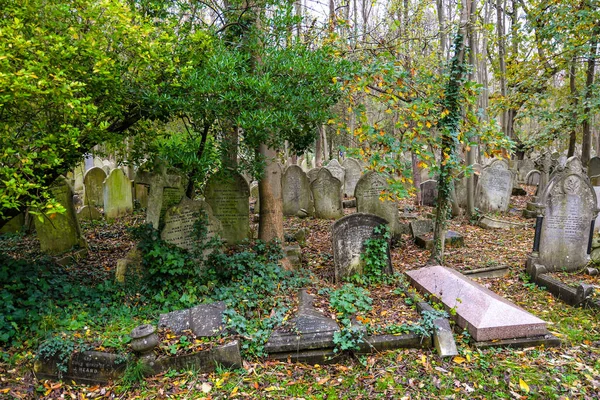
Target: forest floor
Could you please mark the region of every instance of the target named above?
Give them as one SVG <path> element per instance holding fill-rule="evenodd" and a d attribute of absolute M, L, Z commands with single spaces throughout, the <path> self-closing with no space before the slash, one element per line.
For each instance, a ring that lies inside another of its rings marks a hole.
<path fill-rule="evenodd" d="M 440 360 L 434 349 L 404 349 L 365 356 L 351 356 L 334 365 L 291 364 L 260 359 L 246 360 L 240 370 L 221 370 L 208 374 L 170 371 L 134 384 L 115 383 L 103 386 L 36 380 L 32 371 L 35 349 L 26 340 L 17 346 L 2 349 L 5 354 L 0 360 L 0 398 L 44 398 L 85 399 L 89 398 L 190 399 L 209 398 L 362 399 L 382 398 L 389 399 L 489 399 L 504 398 L 527 399 L 600 399 L 600 318 L 597 310 L 570 307 L 530 282 L 524 271 L 524 264 L 533 242 L 533 221 L 521 218 L 521 212 L 530 196 L 512 197 L 510 214 L 502 217 L 527 224 L 523 227 L 511 230 L 484 230 L 463 217 L 453 218 L 449 228 L 465 236 L 465 247 L 447 248 L 445 266 L 461 271 L 493 266 L 507 266 L 510 272 L 506 277 L 478 279 L 479 283 L 547 322 L 550 331 L 563 341 L 559 348 L 532 347 L 520 349 L 497 348 L 479 349 L 473 346 L 467 334 L 455 334 L 460 356 Z M 111 225 L 86 225 L 84 229 L 92 254 L 79 264 L 76 271 L 82 281 L 100 281 L 112 279 L 117 259 L 123 257 L 135 244 L 125 228 L 140 222 L 140 216 Z M 334 270 L 330 220 L 286 218 L 286 228 L 306 228 L 309 233 L 302 251 L 303 267 L 313 274 L 312 292 L 317 295 L 316 307 L 335 316 L 325 297 L 318 294 L 321 288 L 340 288 L 333 282 Z M 417 312 L 396 295 L 393 286 L 382 284 L 369 288 L 373 306 L 366 318 L 376 326 L 418 320 Z M 419 248 L 406 235 L 392 250 L 393 271 L 401 273 L 425 265 L 430 252 Z M 35 237 L 21 237 L 3 250 L 17 257 L 36 257 Z M 571 281 L 583 280 L 600 286 L 600 277 L 572 274 L 564 279 Z M 119 333 L 129 332 L 141 319 L 123 323 Z M 423 216 L 433 210 L 426 207 L 416 207 L 414 211 Z"/>

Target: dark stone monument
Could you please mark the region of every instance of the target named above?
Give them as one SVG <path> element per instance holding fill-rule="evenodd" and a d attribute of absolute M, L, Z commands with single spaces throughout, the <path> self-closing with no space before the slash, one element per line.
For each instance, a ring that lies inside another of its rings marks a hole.
<path fill-rule="evenodd" d="M 436 180 L 428 180 L 421 183 L 420 187 L 421 193 L 421 204 L 425 206 L 436 207 L 437 196 L 438 195 L 437 182 Z"/>

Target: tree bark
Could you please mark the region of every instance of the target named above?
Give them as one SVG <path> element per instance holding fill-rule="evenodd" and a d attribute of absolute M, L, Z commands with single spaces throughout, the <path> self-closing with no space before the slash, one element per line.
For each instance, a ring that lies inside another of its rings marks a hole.
<path fill-rule="evenodd" d="M 591 126 L 590 122 L 591 118 L 590 111 L 591 111 L 590 102 L 592 99 L 592 87 L 594 83 L 595 68 L 597 52 L 598 36 L 600 33 L 600 24 L 597 24 L 594 29 L 594 32 L 590 42 L 590 55 L 588 59 L 586 75 L 586 85 L 584 103 L 585 104 L 584 111 L 584 118 L 582 126 L 582 136 L 583 136 L 581 161 L 583 165 L 587 167 L 591 156 L 591 141 L 592 137 L 591 132 Z"/>
<path fill-rule="evenodd" d="M 264 158 L 266 164 L 263 177 L 260 179 L 258 184 L 260 205 L 259 218 L 259 239 L 267 242 L 275 239 L 283 243 L 283 217 L 282 194 L 282 187 L 281 183 L 282 173 L 281 169 L 276 160 L 277 152 L 273 149 L 262 143 L 259 147 L 259 155 Z"/>
<path fill-rule="evenodd" d="M 569 144 L 567 157 L 572 157 L 575 153 L 575 148 L 577 132 L 577 103 L 576 74 L 576 61 L 575 57 L 572 58 L 569 73 L 569 82 L 571 99 L 572 113 L 572 118 L 573 118 L 571 130 L 569 138 Z"/>
<path fill-rule="evenodd" d="M 413 152 L 411 152 L 412 169 L 413 175 L 413 181 L 416 193 L 415 205 L 421 205 L 421 194 L 420 190 L 421 178 L 420 169 L 418 165 L 418 160 L 417 155 Z"/>
<path fill-rule="evenodd" d="M 475 80 L 477 70 L 476 59 L 477 48 L 476 43 L 476 38 L 473 25 L 476 17 L 476 11 L 477 5 L 476 0 L 473 0 L 473 4 L 471 6 L 471 12 L 469 18 L 469 23 L 467 28 L 469 45 L 469 63 L 471 66 L 471 70 L 469 76 L 469 80 Z M 475 214 L 474 199 L 474 194 L 475 190 L 474 183 L 474 177 L 472 173 L 467 176 L 467 192 L 466 211 L 468 216 L 471 217 Z M 473 166 L 475 159 L 475 154 L 474 156 L 475 149 L 469 146 L 466 150 L 466 164 L 469 166 Z"/>

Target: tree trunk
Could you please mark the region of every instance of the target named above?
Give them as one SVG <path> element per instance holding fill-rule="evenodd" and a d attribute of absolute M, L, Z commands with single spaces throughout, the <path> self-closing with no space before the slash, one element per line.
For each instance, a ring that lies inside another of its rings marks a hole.
<path fill-rule="evenodd" d="M 576 60 L 574 56 L 571 62 L 569 76 L 570 96 L 571 94 L 572 118 L 573 120 L 569 140 L 569 144 L 567 157 L 572 157 L 575 153 L 575 148 L 577 132 L 577 103 L 576 74 Z"/>
<path fill-rule="evenodd" d="M 445 91 L 445 105 L 449 113 L 440 122 L 442 138 L 440 176 L 438 182 L 438 194 L 436 208 L 434 235 L 434 244 L 429 263 L 443 265 L 444 259 L 445 237 L 447 226 L 447 217 L 449 209 L 449 201 L 452 195 L 453 183 L 453 174 L 460 162 L 457 153 L 457 148 L 460 122 L 462 115 L 460 100 L 460 92 L 463 85 L 467 68 L 465 64 L 465 43 L 468 23 L 471 12 L 472 0 L 462 0 L 461 16 L 459 28 L 454 43 L 455 54 L 452 59 L 450 74 Z"/>
<path fill-rule="evenodd" d="M 469 45 L 469 63 L 471 66 L 471 70 L 469 74 L 469 80 L 475 80 L 477 70 L 476 59 L 477 48 L 476 43 L 476 38 L 473 24 L 476 17 L 476 0 L 473 0 L 473 4 L 471 6 L 471 14 L 469 17 L 468 33 Z M 467 208 L 466 212 L 469 217 L 473 216 L 475 212 L 474 201 L 474 194 L 475 190 L 474 185 L 474 178 L 473 174 L 469 174 L 466 179 L 467 179 Z M 471 167 L 474 163 L 474 153 L 475 149 L 468 147 L 466 151 L 466 164 Z"/>
<path fill-rule="evenodd" d="M 259 214 L 259 239 L 267 242 L 276 239 L 283 243 L 283 221 L 282 188 L 281 182 L 282 174 L 281 169 L 277 162 L 277 151 L 264 144 L 259 145 L 259 153 L 266 163 L 264 173 L 258 184 L 260 209 Z"/>
<path fill-rule="evenodd" d="M 496 0 L 497 26 L 498 53 L 500 80 L 500 89 L 503 99 L 506 99 L 507 95 L 506 78 L 505 49 L 505 34 L 504 23 L 505 19 L 504 12 L 504 6 L 501 0 Z M 508 112 L 504 111 L 501 116 L 501 121 L 502 129 L 505 135 L 510 137 L 508 130 Z"/>
<path fill-rule="evenodd" d="M 421 194 L 420 190 L 421 178 L 420 169 L 418 165 L 418 160 L 417 155 L 413 152 L 411 152 L 412 167 L 413 177 L 413 181 L 416 192 L 415 205 L 421 205 Z"/>
<path fill-rule="evenodd" d="M 315 167 L 319 168 L 322 167 L 323 161 L 323 139 L 322 141 L 323 135 L 323 131 L 325 128 L 325 126 L 320 124 L 315 145 Z"/>
<path fill-rule="evenodd" d="M 445 13 L 443 0 L 436 0 L 437 7 L 438 21 L 440 40 L 440 49 L 441 59 L 445 61 L 447 60 L 446 45 L 447 39 L 445 17 Z"/>
<path fill-rule="evenodd" d="M 600 29 L 600 24 L 597 24 L 594 29 L 594 32 L 590 42 L 590 55 L 588 59 L 586 78 L 586 86 L 584 104 L 585 104 L 584 111 L 584 118 L 582 126 L 582 136 L 583 136 L 581 161 L 584 166 L 587 166 L 591 157 L 591 139 L 592 139 L 590 122 L 591 118 L 590 112 L 591 110 L 590 104 L 593 94 L 593 89 L 596 59 L 597 51 L 598 37 Z"/>

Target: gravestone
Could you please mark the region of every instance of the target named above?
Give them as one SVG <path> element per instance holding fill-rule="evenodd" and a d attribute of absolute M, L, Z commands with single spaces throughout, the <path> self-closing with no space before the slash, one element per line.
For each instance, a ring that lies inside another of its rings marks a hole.
<path fill-rule="evenodd" d="M 283 176 L 282 184 L 283 190 L 283 211 L 284 215 L 289 215 L 296 216 L 301 209 L 305 210 L 310 214 L 312 210 L 310 183 L 309 179 L 304 171 L 298 165 L 292 165 L 287 167 Z"/>
<path fill-rule="evenodd" d="M 337 159 L 334 159 L 329 162 L 325 168 L 327 168 L 336 179 L 337 179 L 343 184 L 345 180 L 345 170 L 340 164 Z"/>
<path fill-rule="evenodd" d="M 417 219 L 410 222 L 409 227 L 410 233 L 413 239 L 419 236 L 421 236 L 434 231 L 434 224 L 433 220 L 429 219 Z"/>
<path fill-rule="evenodd" d="M 540 172 L 540 176 L 538 185 L 536 191 L 535 196 L 527 203 L 526 207 L 523 211 L 523 216 L 526 218 L 536 218 L 538 212 L 537 205 L 536 205 L 539 201 L 539 199 L 543 194 L 548 183 L 553 161 L 550 154 L 546 152 L 537 159 L 534 162 L 537 168 Z"/>
<path fill-rule="evenodd" d="M 178 334 L 182 333 L 186 330 L 191 330 L 197 337 L 213 337 L 218 335 L 225 329 L 225 325 L 223 321 L 223 314 L 226 309 L 226 304 L 221 301 L 212 303 L 202 304 L 190 309 L 180 310 L 160 315 L 158 327 L 163 327 L 171 329 L 174 333 Z"/>
<path fill-rule="evenodd" d="M 253 182 L 250 186 L 250 198 L 251 202 L 253 199 L 254 203 L 254 207 L 253 212 L 255 213 L 259 213 L 260 208 L 260 204 L 259 191 L 258 184 L 257 182 Z"/>
<path fill-rule="evenodd" d="M 20 232 L 25 224 L 25 213 L 21 213 L 9 220 L 0 230 L 0 235 L 8 233 L 15 233 Z"/>
<path fill-rule="evenodd" d="M 86 244 L 81 234 L 80 228 L 72 201 L 73 193 L 72 189 L 64 177 L 60 176 L 53 184 L 50 189 L 53 196 L 65 209 L 65 213 L 57 213 L 48 215 L 41 223 L 38 218 L 34 218 L 37 235 L 40 242 L 40 246 L 42 251 L 48 254 L 55 255 L 65 252 L 75 247 L 85 248 Z"/>
<path fill-rule="evenodd" d="M 138 206 L 143 209 L 147 209 L 148 203 L 149 190 L 149 186 L 143 185 L 145 184 L 140 184 L 136 182 L 135 184 L 134 182 L 135 188 L 135 199 L 134 199 L 137 203 Z"/>
<path fill-rule="evenodd" d="M 575 271 L 585 266 L 589 260 L 588 249 L 591 221 L 597 217 L 597 200 L 595 191 L 584 172 L 581 162 L 577 157 L 570 157 L 564 170 L 551 179 L 541 199 L 543 219 L 539 239 L 539 258 L 536 263 L 545 266 L 548 271 L 560 270 Z"/>
<path fill-rule="evenodd" d="M 207 218 L 207 238 L 211 238 L 217 234 L 221 228 L 221 224 L 214 216 L 211 208 L 205 201 L 197 201 L 184 197 L 178 205 L 173 206 L 167 210 L 164 219 L 164 227 L 161 233 L 161 239 L 167 242 L 187 250 L 192 250 L 195 243 L 195 239 L 193 235 L 195 225 L 199 218 Z"/>
<path fill-rule="evenodd" d="M 421 195 L 421 204 L 425 206 L 435 207 L 437 199 L 438 192 L 437 187 L 437 181 L 433 180 L 428 180 L 421 183 L 420 187 Z"/>
<path fill-rule="evenodd" d="M 84 206 L 80 208 L 77 212 L 77 217 L 79 221 L 89 221 L 100 220 L 102 219 L 102 215 L 99 210 L 95 207 L 90 205 L 84 205 Z"/>
<path fill-rule="evenodd" d="M 521 182 L 526 182 L 526 178 L 529 173 L 530 172 L 535 169 L 534 161 L 527 159 L 524 160 L 521 160 L 518 164 L 518 181 Z"/>
<path fill-rule="evenodd" d="M 456 196 L 456 199 L 458 203 L 459 207 L 467 207 L 467 179 L 462 172 L 454 181 L 454 188 Z M 475 180 L 474 181 L 474 185 L 476 185 Z"/>
<path fill-rule="evenodd" d="M 72 189 L 74 193 L 80 193 L 84 190 L 84 186 L 83 181 L 85 173 L 85 163 L 83 160 L 81 163 L 77 164 L 73 172 L 74 176 L 73 178 L 74 180 Z"/>
<path fill-rule="evenodd" d="M 386 177 L 374 171 L 370 171 L 362 176 L 356 186 L 355 192 L 357 207 L 357 212 L 364 213 L 373 214 L 387 220 L 391 231 L 394 236 L 400 235 L 403 231 L 398 218 L 398 208 L 397 203 L 382 196 L 386 196 L 383 192 L 389 188 Z"/>
<path fill-rule="evenodd" d="M 478 284 L 456 271 L 440 266 L 432 266 L 406 272 L 411 284 L 423 292 L 432 295 L 441 302 L 447 310 L 455 310 L 455 318 L 459 326 L 467 330 L 476 341 L 486 341 L 517 338 L 541 336 L 547 334 L 546 323 L 488 289 Z"/>
<path fill-rule="evenodd" d="M 245 178 L 238 173 L 231 171 L 216 173 L 210 178 L 206 184 L 204 192 L 206 202 L 210 205 L 215 216 L 220 222 L 222 227 L 220 233 L 221 238 L 225 240 L 227 244 L 234 244 L 239 243 L 244 240 L 250 238 L 249 213 L 249 187 Z"/>
<path fill-rule="evenodd" d="M 354 193 L 356 185 L 361 176 L 362 172 L 362 168 L 360 164 L 357 160 L 350 158 L 344 160 L 342 165 L 345 170 L 344 191 L 344 195 L 347 197 L 354 197 Z"/>
<path fill-rule="evenodd" d="M 149 187 L 148 192 L 146 218 L 146 222 L 152 224 L 155 229 L 159 228 L 161 219 L 168 208 L 179 203 L 185 194 L 186 179 L 180 174 L 168 171 L 164 165 L 160 165 L 155 172 L 138 171 L 135 178 L 136 184 L 142 184 Z"/>
<path fill-rule="evenodd" d="M 484 167 L 479 178 L 476 191 L 476 206 L 483 212 L 495 212 L 497 211 L 504 212 L 508 210 L 513 185 L 513 174 L 508 168 L 508 164 L 503 160 L 495 160 L 488 166 Z"/>
<path fill-rule="evenodd" d="M 319 172 L 316 179 L 311 184 L 311 190 L 314 202 L 315 216 L 316 218 L 327 219 L 337 219 L 343 217 L 343 209 L 341 192 L 342 186 L 342 182 L 335 178 L 328 168 L 322 168 Z"/>
<path fill-rule="evenodd" d="M 351 276 L 355 274 L 363 274 L 363 262 L 360 255 L 364 252 L 364 244 L 367 239 L 382 237 L 374 233 L 374 228 L 383 225 L 387 225 L 387 220 L 373 214 L 359 213 L 355 213 L 346 216 L 333 223 L 332 232 L 333 248 L 336 282 L 340 282 L 343 278 Z M 388 242 L 386 270 L 384 271 L 387 275 L 392 273 L 391 259 Z"/>
<path fill-rule="evenodd" d="M 541 176 L 541 175 L 540 171 L 534 169 L 534 170 L 529 171 L 529 172 L 526 177 L 525 181 L 526 185 L 534 186 L 538 186 L 540 182 Z"/>
<path fill-rule="evenodd" d="M 318 174 L 321 168 L 311 168 L 307 173 L 310 183 L 311 183 L 315 180 L 316 180 Z"/>
<path fill-rule="evenodd" d="M 132 213 L 133 209 L 132 188 L 132 182 L 119 167 L 112 170 L 103 183 L 103 192 L 104 210 L 106 219 L 110 221 L 122 216 Z"/>
<path fill-rule="evenodd" d="M 587 173 L 588 177 L 590 177 L 600 175 L 600 157 L 594 157 L 590 159 L 588 166 Z"/>
<path fill-rule="evenodd" d="M 596 218 L 594 226 L 594 233 L 600 231 L 600 213 Z M 600 186 L 594 186 L 594 190 L 596 194 L 597 201 L 599 202 L 598 207 L 599 209 L 600 207 Z"/>
<path fill-rule="evenodd" d="M 103 207 L 103 183 L 107 176 L 105 172 L 100 168 L 96 167 L 92 167 L 85 173 L 83 181 L 84 185 L 84 204 L 97 207 Z"/>

